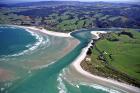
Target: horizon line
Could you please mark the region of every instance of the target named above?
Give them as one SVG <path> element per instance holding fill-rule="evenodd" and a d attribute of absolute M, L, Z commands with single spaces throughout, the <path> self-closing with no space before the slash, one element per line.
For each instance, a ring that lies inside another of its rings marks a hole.
<path fill-rule="evenodd" d="M 97 1 L 89 1 L 91 0 L 87 1 L 83 1 L 77 0 L 79 1 L 73 0 L 59 0 L 61 1 L 57 0 L 50 0 L 44 1 L 46 0 L 43 0 L 39 1 L 22 1 L 10 2 L 11 3 L 7 2 L 3 1 L 4 2 L 0 1 L 0 4 L 14 4 L 18 3 L 16 4 L 21 3 L 25 3 L 38 2 L 49 2 L 47 1 L 54 2 L 65 2 L 63 1 L 68 2 L 102 2 L 115 3 L 135 3 L 140 2 L 140 1 L 101 1 L 103 0 Z"/>

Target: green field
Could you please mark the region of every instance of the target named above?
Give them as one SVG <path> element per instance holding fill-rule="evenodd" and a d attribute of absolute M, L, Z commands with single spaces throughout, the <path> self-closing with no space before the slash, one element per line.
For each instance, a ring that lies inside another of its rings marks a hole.
<path fill-rule="evenodd" d="M 119 71 L 120 71 L 127 74 L 128 75 L 139 80 L 140 80 L 140 33 L 135 31 L 133 31 L 129 29 L 128 31 L 127 29 L 127 32 L 131 32 L 133 34 L 134 38 L 131 38 L 127 35 L 121 35 L 119 36 L 115 33 L 111 33 L 111 37 L 114 37 L 120 40 L 118 41 L 110 41 L 107 39 L 106 38 L 101 40 L 100 41 L 96 43 L 97 48 L 101 51 L 105 51 L 107 53 L 103 55 L 106 57 L 104 58 L 106 58 L 110 65 Z M 96 59 L 98 54 L 95 50 L 94 52 L 95 48 L 93 51 L 93 54 L 95 56 L 91 59 L 95 60 L 95 57 Z M 112 58 L 112 60 L 109 56 L 111 53 Z"/>
<path fill-rule="evenodd" d="M 91 57 L 91 61 L 82 60 L 84 61 L 81 64 L 82 68 L 87 71 L 95 75 L 96 75 L 107 78 L 111 78 L 116 80 L 120 82 L 131 84 L 135 86 L 136 86 L 140 87 L 140 32 L 133 31 L 132 29 L 126 29 L 122 31 L 117 33 L 115 33 L 113 32 L 102 35 L 100 40 L 97 41 L 93 44 L 93 48 L 91 46 L 90 50 L 92 48 L 92 53 L 87 55 L 86 59 L 87 58 Z M 122 34 L 123 31 L 126 34 Z M 121 35 L 118 34 L 121 33 Z M 132 35 L 134 36 L 131 36 Z"/>

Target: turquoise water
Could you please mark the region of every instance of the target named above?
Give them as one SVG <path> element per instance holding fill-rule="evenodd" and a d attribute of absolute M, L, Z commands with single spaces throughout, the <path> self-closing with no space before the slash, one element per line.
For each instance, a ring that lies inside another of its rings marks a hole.
<path fill-rule="evenodd" d="M 41 34 L 38 36 L 42 36 L 44 41 L 46 41 L 48 42 L 44 45 L 42 45 L 35 49 L 36 52 L 34 52 L 27 54 L 21 55 L 17 57 L 10 57 L 8 61 L 2 60 L 0 63 L 0 68 L 8 69 L 13 71 L 15 73 L 15 77 L 8 81 L 0 81 L 1 92 L 4 93 L 106 93 L 107 91 L 86 85 L 79 84 L 78 87 L 74 85 L 71 84 L 63 79 L 63 76 L 61 76 L 61 72 L 70 65 L 73 60 L 78 56 L 83 48 L 87 46 L 87 45 L 90 41 L 92 38 L 92 34 L 91 36 L 90 31 L 82 30 L 84 31 L 75 32 L 71 35 L 80 40 L 80 44 L 72 50 L 68 54 L 61 58 L 56 58 L 57 61 L 45 67 L 38 69 L 34 69 L 36 70 L 29 69 L 33 66 L 28 66 L 29 63 L 35 64 L 33 63 L 35 62 L 39 63 L 42 62 L 42 65 L 47 63 L 48 60 L 52 61 L 54 61 L 48 58 L 46 60 L 45 58 L 50 55 L 55 57 L 53 53 L 57 53 L 58 49 L 59 51 L 63 48 L 64 48 L 67 43 L 64 38 L 50 36 L 46 36 Z M 49 45 L 48 39 L 49 39 L 51 44 L 55 39 L 55 42 L 58 42 L 58 40 L 60 44 L 58 44 L 55 46 L 53 46 L 57 43 L 54 43 L 54 45 Z M 20 29 L 15 29 L 18 30 Z M 10 63 L 5 63 L 8 62 Z M 16 78 L 18 79 L 13 79 Z M 26 67 L 27 65 L 27 69 Z"/>
<path fill-rule="evenodd" d="M 27 48 L 26 46 L 30 44 L 32 45 L 33 44 L 36 42 L 36 38 L 34 36 L 30 36 L 32 35 L 28 32 L 26 31 L 25 33 L 24 29 L 19 29 L 19 28 L 15 30 L 15 28 L 11 28 L 7 26 L 3 26 L 1 27 L 0 28 L 0 43 L 1 41 L 0 50 L 0 56 L 3 56 L 15 54 L 24 51 L 22 50 L 26 50 Z"/>

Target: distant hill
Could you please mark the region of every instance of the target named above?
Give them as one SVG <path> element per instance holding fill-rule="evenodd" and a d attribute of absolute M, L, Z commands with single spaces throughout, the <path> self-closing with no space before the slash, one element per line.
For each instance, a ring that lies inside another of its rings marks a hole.
<path fill-rule="evenodd" d="M 42 1 L 38 2 L 30 2 L 22 3 L 12 4 L 9 6 L 16 7 L 20 7 L 33 6 L 38 6 L 51 5 L 72 5 L 79 4 L 82 2 L 76 1 Z"/>
<path fill-rule="evenodd" d="M 14 4 L 9 4 L 8 7 L 1 11 L 0 18 L 0 23 L 3 24 L 12 24 L 25 25 L 29 25 L 42 26 L 50 30 L 59 31 L 72 31 L 76 29 L 87 28 L 108 28 L 113 27 L 132 28 L 140 28 L 140 15 L 139 17 L 140 9 L 140 5 L 136 4 L 118 3 L 114 3 L 108 2 L 110 3 L 104 2 L 88 2 L 70 1 L 44 1 L 40 2 L 33 2 Z M 8 8 L 10 7 L 15 7 L 13 8 Z M 5 6 L 7 5 L 3 5 L 1 6 Z"/>
<path fill-rule="evenodd" d="M 5 4 L 0 4 L 0 7 L 7 7 L 9 5 Z"/>
<path fill-rule="evenodd" d="M 86 5 L 84 4 L 89 5 L 105 4 L 106 5 L 111 4 L 115 6 L 117 6 L 115 5 L 119 6 L 125 5 L 124 6 L 128 5 L 126 6 L 131 5 L 140 5 L 139 3 L 119 3 L 105 2 L 87 2 L 73 1 L 42 1 L 38 2 L 27 2 L 21 3 L 11 4 L 7 5 L 7 6 L 16 7 L 24 7 L 33 6 L 37 6 L 52 5 L 79 5 L 77 6 L 82 5 Z M 6 4 L 4 5 L 6 6 Z"/>

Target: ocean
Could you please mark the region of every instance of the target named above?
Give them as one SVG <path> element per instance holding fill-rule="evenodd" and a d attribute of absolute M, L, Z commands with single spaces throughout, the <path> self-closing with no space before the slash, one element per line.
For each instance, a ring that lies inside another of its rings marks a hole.
<path fill-rule="evenodd" d="M 69 81 L 64 75 L 65 69 L 68 69 L 73 60 L 78 56 L 83 48 L 87 46 L 87 45 L 93 37 L 90 33 L 90 31 L 83 30 L 78 32 L 75 32 L 71 34 L 74 38 L 72 39 L 76 39 L 80 40 L 80 44 L 70 50 L 69 53 L 63 53 L 63 49 L 67 46 L 69 42 L 67 41 L 73 40 L 69 38 L 57 37 L 48 35 L 34 31 L 29 31 L 29 30 L 14 26 L 9 26 L 1 25 L 0 28 L 0 76 L 0 93 L 119 93 L 119 91 L 115 90 L 96 84 L 89 84 L 85 82 L 80 82 L 80 78 L 79 81 L 75 83 L 73 82 L 69 82 Z"/>

